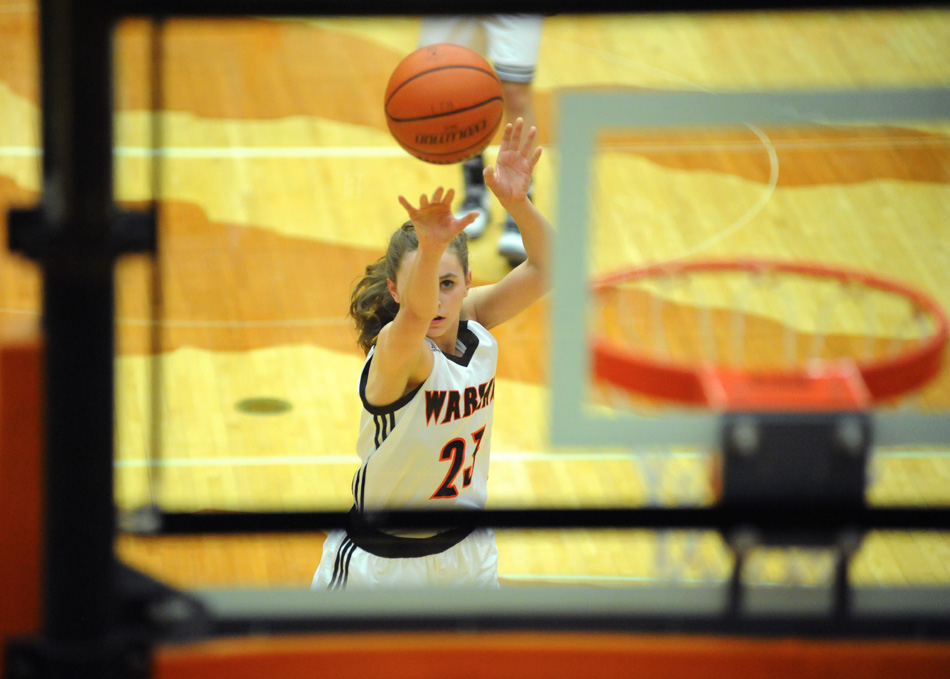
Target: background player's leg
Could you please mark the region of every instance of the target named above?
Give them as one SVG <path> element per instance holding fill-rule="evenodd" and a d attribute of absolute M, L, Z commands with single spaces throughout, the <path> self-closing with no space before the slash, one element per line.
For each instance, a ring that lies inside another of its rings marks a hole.
<path fill-rule="evenodd" d="M 469 238 L 476 238 L 482 235 L 490 219 L 490 195 L 484 182 L 483 172 L 484 168 L 483 155 L 479 155 L 463 163 L 463 175 L 465 187 L 463 201 L 456 215 L 460 217 L 474 211 L 478 213 L 478 217 L 464 229 Z"/>
<path fill-rule="evenodd" d="M 523 118 L 527 127 L 535 125 L 535 117 L 532 103 L 531 88 L 531 82 L 520 82 L 502 81 L 506 110 L 506 121 L 514 121 L 519 117 Z M 520 232 L 514 220 L 510 215 L 506 214 L 498 244 L 498 252 L 506 258 L 510 265 L 514 266 L 525 260 L 526 255 Z M 533 182 L 529 192 L 529 198 L 533 200 Z"/>
<path fill-rule="evenodd" d="M 420 22 L 418 46 L 445 43 L 457 44 L 476 51 L 484 55 L 486 37 L 481 18 L 472 16 L 424 16 Z M 478 217 L 464 229 L 469 238 L 476 238 L 482 235 L 490 219 L 490 195 L 485 185 L 482 173 L 484 168 L 483 157 L 479 155 L 463 163 L 463 178 L 465 188 L 461 205 L 456 214 L 460 216 L 477 211 Z"/>
<path fill-rule="evenodd" d="M 540 44 L 542 17 L 537 15 L 495 15 L 486 20 L 485 27 L 488 44 L 488 55 L 502 83 L 505 100 L 505 122 L 513 122 L 519 117 L 523 118 L 527 128 L 535 124 L 532 87 Z M 525 261 L 526 255 L 520 232 L 511 215 L 506 215 L 498 245 L 499 252 L 513 266 Z"/>

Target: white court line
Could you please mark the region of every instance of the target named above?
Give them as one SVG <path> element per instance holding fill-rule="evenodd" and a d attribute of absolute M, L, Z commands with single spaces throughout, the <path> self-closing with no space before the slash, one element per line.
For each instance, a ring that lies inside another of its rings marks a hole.
<path fill-rule="evenodd" d="M 163 467 L 238 466 L 325 465 L 353 465 L 360 464 L 356 454 L 349 455 L 253 457 L 191 458 L 173 458 L 157 460 L 156 465 Z M 613 452 L 569 453 L 512 452 L 492 452 L 491 456 L 494 461 L 511 462 L 601 460 L 628 460 L 637 459 L 647 456 L 667 456 L 673 459 L 686 459 L 703 457 L 702 453 L 679 452 L 661 453 Z M 116 468 L 139 468 L 149 466 L 149 461 L 144 459 L 118 460 L 114 463 Z"/>
<path fill-rule="evenodd" d="M 251 456 L 211 458 L 168 458 L 155 461 L 154 466 L 168 468 L 251 466 L 258 467 L 297 465 L 314 466 L 358 465 L 360 460 L 355 455 L 295 456 L 255 457 Z M 510 452 L 493 452 L 491 456 L 494 462 L 530 462 L 638 460 L 645 458 L 665 458 L 673 460 L 703 459 L 707 453 L 682 451 L 660 452 L 577 452 L 556 453 L 508 451 Z M 950 458 L 950 452 L 940 451 L 874 451 L 875 456 L 898 459 Z M 145 459 L 119 459 L 113 464 L 117 469 L 140 468 L 149 467 L 151 463 Z"/>
<path fill-rule="evenodd" d="M 950 137 L 936 137 L 913 139 L 903 138 L 894 140 L 886 138 L 874 139 L 861 137 L 852 139 L 822 140 L 791 140 L 781 141 L 769 140 L 773 147 L 782 150 L 806 150 L 846 148 L 853 149 L 875 149 L 897 147 L 917 148 L 922 147 L 940 147 L 950 145 Z M 717 150 L 736 151 L 753 151 L 762 149 L 761 144 L 743 141 L 720 141 L 712 140 L 707 142 L 674 141 L 659 143 L 621 143 L 605 145 L 606 148 L 644 152 L 683 151 L 701 151 L 714 146 Z"/>
<path fill-rule="evenodd" d="M 147 158 L 155 156 L 180 159 L 233 158 L 327 158 L 354 157 L 377 158 L 400 157 L 406 153 L 399 147 L 249 147 L 245 146 L 221 147 L 166 147 L 156 152 L 150 147 L 119 146 L 115 150 L 115 156 Z M 785 150 L 805 150 L 847 148 L 856 149 L 936 147 L 950 145 L 950 138 L 931 137 L 891 139 L 885 137 L 825 140 L 788 140 L 777 142 L 769 140 L 774 148 Z M 683 152 L 708 150 L 712 148 L 725 151 L 751 151 L 763 149 L 761 142 L 731 141 L 711 139 L 700 142 L 692 141 L 673 141 L 658 143 L 621 143 L 602 145 L 599 149 L 646 152 L 678 151 Z M 37 157 L 41 155 L 40 147 L 21 145 L 0 146 L 0 157 Z M 490 151 L 498 147 L 488 147 Z"/>
<path fill-rule="evenodd" d="M 182 320 L 168 319 L 160 320 L 117 317 L 115 322 L 120 325 L 139 326 L 156 326 L 172 328 L 234 328 L 238 329 L 257 328 L 312 327 L 343 325 L 349 322 L 347 318 L 284 319 L 250 321 L 208 320 Z M 24 310 L 4 308 L 0 308 L 0 314 L 7 314 L 31 316 L 37 316 L 41 312 L 34 310 Z"/>
<path fill-rule="evenodd" d="M 0 146 L 0 156 L 5 157 L 36 157 L 41 155 L 41 151 L 38 147 L 28 146 Z"/>
<path fill-rule="evenodd" d="M 182 159 L 232 158 L 236 159 L 251 158 L 372 158 L 409 157 L 405 151 L 399 147 L 265 147 L 230 146 L 226 147 L 165 147 L 156 151 L 150 147 L 135 147 L 122 146 L 114 148 L 114 155 L 118 157 L 143 158 L 160 157 Z M 41 155 L 41 150 L 38 146 L 0 146 L 0 157 L 36 157 Z"/>
<path fill-rule="evenodd" d="M 156 151 L 149 147 L 117 147 L 114 154 L 120 157 L 165 157 L 181 159 L 192 158 L 349 158 L 382 158 L 402 156 L 409 157 L 405 151 L 399 147 L 390 146 L 382 147 L 249 147 L 235 146 L 233 147 L 165 147 Z"/>
<path fill-rule="evenodd" d="M 573 575 L 551 574 L 507 574 L 499 571 L 498 576 L 500 580 L 532 581 L 565 583 L 634 584 L 653 584 L 666 583 L 697 584 L 720 583 L 724 582 L 725 578 L 715 579 L 679 578 L 640 576 L 600 575 Z M 771 584 L 769 583 L 755 583 L 759 584 Z"/>
<path fill-rule="evenodd" d="M 328 326 L 348 324 L 348 318 L 279 319 L 252 321 L 204 320 L 176 320 L 172 319 L 160 320 L 129 318 L 116 318 L 117 323 L 124 325 L 139 326 L 156 326 L 175 328 L 268 328 Z"/>
<path fill-rule="evenodd" d="M 727 578 L 687 578 L 638 576 L 600 575 L 523 574 L 507 574 L 499 571 L 498 575 L 501 580 L 531 581 L 564 583 L 633 584 L 723 584 Z M 765 587 L 787 587 L 790 583 L 777 581 L 745 580 L 742 583 L 748 586 Z M 795 583 L 795 587 L 808 588 L 828 588 L 828 583 Z"/>
<path fill-rule="evenodd" d="M 745 125 L 759 138 L 769 158 L 770 173 L 767 185 L 755 204 L 748 209 L 745 214 L 730 225 L 704 240 L 682 251 L 678 254 L 665 260 L 668 263 L 688 258 L 711 247 L 717 243 L 724 240 L 750 223 L 758 214 L 762 212 L 774 194 L 778 183 L 779 165 L 776 148 L 771 139 L 759 128 L 750 124 Z"/>
<path fill-rule="evenodd" d="M 758 137 L 769 158 L 770 173 L 768 183 L 759 199 L 738 219 L 708 238 L 672 256 L 661 260 L 658 264 L 675 262 L 697 254 L 728 238 L 749 224 L 756 216 L 762 212 L 774 194 L 778 183 L 779 165 L 776 148 L 771 139 L 758 127 L 748 123 L 744 125 Z M 716 94 L 711 90 L 670 71 L 600 49 L 565 41 L 553 40 L 564 49 L 597 56 L 606 61 L 620 66 L 624 69 L 638 69 L 642 72 L 660 73 L 671 81 L 687 86 L 691 90 L 699 91 L 709 94 Z"/>

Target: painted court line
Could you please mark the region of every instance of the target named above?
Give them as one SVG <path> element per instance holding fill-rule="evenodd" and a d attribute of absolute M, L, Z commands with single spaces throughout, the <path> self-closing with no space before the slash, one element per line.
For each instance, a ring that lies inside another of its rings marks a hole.
<path fill-rule="evenodd" d="M 499 579 L 526 582 L 534 581 L 566 584 L 570 583 L 579 584 L 614 584 L 618 585 L 629 584 L 684 584 L 697 585 L 722 584 L 728 581 L 726 577 L 695 578 L 681 577 L 602 575 L 530 574 L 509 574 L 499 571 Z M 760 587 L 787 587 L 791 583 L 780 581 L 756 580 L 743 579 L 743 584 L 747 586 Z M 828 582 L 808 583 L 797 582 L 793 585 L 798 588 L 828 588 Z"/>
<path fill-rule="evenodd" d="M 168 319 L 160 320 L 118 317 L 115 322 L 123 325 L 138 326 L 159 326 L 173 328 L 270 328 L 327 326 L 344 325 L 349 323 L 349 318 L 334 318 L 286 319 L 234 321 L 222 320 L 182 320 Z"/>
<path fill-rule="evenodd" d="M 335 326 L 348 324 L 350 319 L 329 317 L 300 319 L 244 320 L 191 320 L 169 319 L 157 320 L 151 319 L 116 317 L 116 323 L 120 325 L 145 327 L 150 326 L 157 326 L 171 328 L 223 328 L 227 329 L 270 328 L 289 328 Z M 39 311 L 4 308 L 0 308 L 0 314 L 39 316 Z"/>
<path fill-rule="evenodd" d="M 507 574 L 499 572 L 499 578 L 503 580 L 532 581 L 539 581 L 569 583 L 600 583 L 633 584 L 637 583 L 650 584 L 666 583 L 671 584 L 720 584 L 725 582 L 727 578 L 704 578 L 637 576 L 607 575 L 595 575 L 537 574 Z M 787 586 L 788 583 L 773 581 L 756 581 L 743 580 L 744 584 L 755 586 Z M 826 587 L 828 584 L 796 583 L 797 587 L 809 588 Z"/>
<path fill-rule="evenodd" d="M 811 150 L 828 149 L 875 150 L 899 147 L 912 148 L 950 146 L 950 137 L 906 138 L 890 139 L 885 137 L 878 139 L 867 138 L 841 139 L 787 140 L 777 141 L 770 139 L 769 143 L 777 150 Z M 720 142 L 713 140 L 706 142 L 680 142 L 674 141 L 659 143 L 617 143 L 603 146 L 615 150 L 650 152 L 683 152 L 708 150 L 711 146 L 717 150 L 740 152 L 754 151 L 763 148 L 761 143 L 741 141 L 726 141 Z"/>
<path fill-rule="evenodd" d="M 318 466 L 357 465 L 358 459 L 355 455 L 318 455 L 259 457 L 248 456 L 211 458 L 164 458 L 151 463 L 145 459 L 118 459 L 114 464 L 116 469 L 145 468 L 151 465 L 164 468 L 223 467 L 238 467 L 243 466 L 260 467 L 293 465 Z M 693 460 L 706 458 L 707 453 L 683 451 L 661 452 L 575 452 L 557 453 L 508 451 L 491 453 L 494 462 L 545 462 L 638 460 L 647 459 Z M 950 451 L 875 451 L 874 456 L 895 459 L 939 459 L 950 458 Z"/>
<path fill-rule="evenodd" d="M 222 147 L 166 147 L 156 151 L 150 147 L 140 147 L 120 146 L 115 148 L 115 156 L 129 158 L 143 158 L 160 157 L 181 159 L 230 158 L 238 159 L 253 158 L 384 158 L 407 156 L 406 152 L 398 147 L 248 147 L 244 146 Z M 13 145 L 0 147 L 0 157 L 37 157 L 41 155 L 41 149 L 34 146 Z"/>
<path fill-rule="evenodd" d="M 116 157 L 137 158 L 149 158 L 156 156 L 179 159 L 230 158 L 234 159 L 255 158 L 382 158 L 401 157 L 406 155 L 402 148 L 389 146 L 371 147 L 250 147 L 244 146 L 222 147 L 165 147 L 156 153 L 151 147 L 120 146 L 115 149 Z M 939 147 L 950 145 L 950 138 L 934 136 L 915 138 L 854 138 L 769 141 L 776 150 L 809 150 L 843 148 L 860 149 Z M 690 141 L 673 141 L 658 143 L 623 143 L 604 145 L 601 149 L 644 152 L 675 152 L 704 151 L 714 148 L 721 151 L 747 152 L 762 149 L 762 142 L 731 141 L 711 139 L 700 142 Z M 0 157 L 40 157 L 40 147 L 25 145 L 0 146 Z M 489 147 L 489 152 L 497 151 L 497 147 Z"/>
<path fill-rule="evenodd" d="M 156 461 L 156 466 L 163 467 L 277 466 L 288 465 L 355 465 L 359 463 L 357 455 L 348 455 L 252 457 L 253 456 L 210 458 L 170 458 Z M 493 461 L 514 462 L 597 460 L 614 460 L 637 459 L 650 455 L 657 456 L 667 454 L 661 453 L 646 454 L 640 453 L 607 452 L 585 453 L 563 453 L 515 452 L 492 452 Z M 149 461 L 144 459 L 133 459 L 129 460 L 117 460 L 115 464 L 116 468 L 140 468 L 149 466 Z M 682 452 L 668 454 L 671 458 L 680 459 L 699 458 L 703 454 Z"/>

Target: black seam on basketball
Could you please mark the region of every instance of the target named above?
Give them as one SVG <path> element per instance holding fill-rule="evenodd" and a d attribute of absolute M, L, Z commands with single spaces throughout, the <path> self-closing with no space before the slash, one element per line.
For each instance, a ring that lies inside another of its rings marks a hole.
<path fill-rule="evenodd" d="M 411 118 L 396 118 L 391 115 L 388 118 L 395 123 L 408 123 L 434 119 L 451 116 L 473 110 L 487 105 L 495 101 L 503 101 L 503 97 L 493 97 L 488 99 L 467 107 L 437 114 Z"/>
<path fill-rule="evenodd" d="M 390 95 L 385 104 L 388 110 L 389 104 L 399 91 L 408 84 L 417 79 L 429 74 L 444 70 L 457 69 L 466 69 L 480 72 L 489 76 L 497 82 L 499 81 L 497 75 L 492 71 L 487 70 L 475 66 L 461 65 L 449 65 L 435 68 L 414 75 L 401 83 Z"/>

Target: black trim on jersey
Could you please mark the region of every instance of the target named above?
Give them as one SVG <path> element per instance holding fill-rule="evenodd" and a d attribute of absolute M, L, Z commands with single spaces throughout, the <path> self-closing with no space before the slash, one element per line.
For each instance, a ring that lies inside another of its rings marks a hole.
<path fill-rule="evenodd" d="M 382 558 L 418 558 L 441 553 L 456 545 L 473 532 L 474 528 L 466 527 L 453 529 L 425 538 L 414 538 L 394 536 L 372 527 L 362 519 L 359 512 L 355 508 L 350 511 L 350 525 L 347 529 L 345 542 L 350 541 L 356 546 L 366 552 Z"/>
<path fill-rule="evenodd" d="M 365 395 L 369 369 L 372 360 L 371 356 L 365 363 L 361 374 L 359 386 L 359 393 L 364 409 L 371 414 L 376 416 L 394 413 L 410 402 L 421 388 L 421 384 L 391 404 L 383 406 L 377 406 L 369 403 Z M 459 321 L 458 339 L 465 345 L 465 353 L 461 356 L 440 352 L 449 360 L 464 367 L 469 365 L 479 345 L 479 340 L 475 333 L 468 328 L 468 321 Z M 377 438 L 376 442 L 377 448 L 385 437 L 379 438 L 380 425 L 377 421 Z"/>
<path fill-rule="evenodd" d="M 349 573 L 350 563 L 355 552 L 357 547 L 354 542 L 353 547 L 348 550 L 345 559 L 341 588 L 345 588 L 348 583 L 348 579 Z"/>
<path fill-rule="evenodd" d="M 344 538 L 338 550 L 334 563 L 334 570 L 329 584 L 327 589 L 342 589 L 346 586 L 348 579 L 349 565 L 357 545 L 347 538 Z"/>
<path fill-rule="evenodd" d="M 364 462 L 363 464 L 354 476 L 353 482 L 351 488 L 355 504 L 357 508 L 362 509 L 365 501 L 365 491 L 366 481 L 367 463 Z"/>
<path fill-rule="evenodd" d="M 366 399 L 365 392 L 369 369 L 372 359 L 372 357 L 366 361 L 360 378 L 359 389 L 359 393 L 364 409 L 372 415 L 382 415 L 394 413 L 404 406 L 409 403 L 422 386 L 420 385 L 389 405 L 381 406 L 372 405 Z"/>
<path fill-rule="evenodd" d="M 449 360 L 464 367 L 469 365 L 479 345 L 478 337 L 468 327 L 468 321 L 463 321 L 459 322 L 458 338 L 465 345 L 465 353 L 461 356 L 456 356 L 451 354 L 442 353 Z"/>
<path fill-rule="evenodd" d="M 361 507 L 365 506 L 365 494 L 366 482 L 367 470 L 364 464 L 362 480 L 360 486 L 360 490 L 359 501 Z"/>
<path fill-rule="evenodd" d="M 387 413 L 373 416 L 375 427 L 375 435 L 374 440 L 375 446 L 377 450 L 391 433 L 395 427 L 395 411 Z"/>

